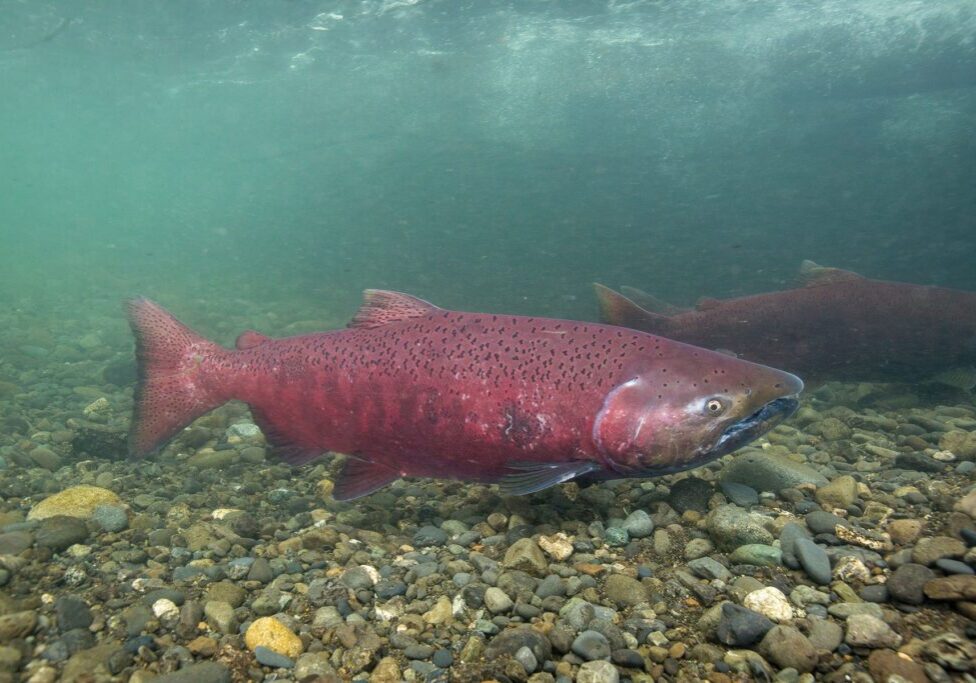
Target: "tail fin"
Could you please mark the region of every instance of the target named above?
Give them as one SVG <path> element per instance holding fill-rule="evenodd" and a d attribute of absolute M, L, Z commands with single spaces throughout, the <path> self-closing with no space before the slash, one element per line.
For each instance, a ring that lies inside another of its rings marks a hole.
<path fill-rule="evenodd" d="M 208 384 L 203 361 L 228 352 L 218 345 L 207 340 L 180 322 L 162 307 L 148 299 L 139 298 L 126 301 L 128 317 L 135 338 L 139 380 L 135 390 L 134 409 L 128 441 L 130 457 L 143 457 L 160 449 L 181 429 L 194 419 L 225 402 L 228 398 Z"/>

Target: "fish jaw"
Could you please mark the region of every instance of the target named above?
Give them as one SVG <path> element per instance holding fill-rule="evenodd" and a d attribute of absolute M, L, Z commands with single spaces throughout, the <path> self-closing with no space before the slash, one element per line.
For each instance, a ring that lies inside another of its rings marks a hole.
<path fill-rule="evenodd" d="M 798 395 L 803 391 L 803 382 L 792 374 L 727 356 L 675 343 L 675 347 L 667 359 L 658 359 L 609 391 L 593 423 L 593 444 L 603 458 L 608 477 L 639 477 L 657 476 L 696 467 L 729 453 L 761 436 L 793 414 L 798 406 Z"/>

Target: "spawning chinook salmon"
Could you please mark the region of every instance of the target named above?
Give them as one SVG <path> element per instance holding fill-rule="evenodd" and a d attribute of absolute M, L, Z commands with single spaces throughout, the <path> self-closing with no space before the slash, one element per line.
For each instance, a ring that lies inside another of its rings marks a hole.
<path fill-rule="evenodd" d="M 361 497 L 403 477 L 430 477 L 499 484 L 505 494 L 528 494 L 569 480 L 656 476 L 697 467 L 752 441 L 795 412 L 804 383 L 792 374 L 645 333 L 612 326 L 554 319 L 449 311 L 405 294 L 367 289 L 363 306 L 346 329 L 273 340 L 250 330 L 239 336 L 235 349 L 226 349 L 195 333 L 154 302 L 141 298 L 128 302 L 128 315 L 136 340 L 139 376 L 129 442 L 131 455 L 143 457 L 161 448 L 192 420 L 234 398 L 246 402 L 269 443 L 291 464 L 302 464 L 330 451 L 348 454 L 332 494 L 340 501 Z"/>

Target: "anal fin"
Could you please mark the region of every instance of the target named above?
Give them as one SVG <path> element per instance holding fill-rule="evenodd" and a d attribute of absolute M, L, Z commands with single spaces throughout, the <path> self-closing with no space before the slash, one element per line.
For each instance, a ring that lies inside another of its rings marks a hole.
<path fill-rule="evenodd" d="M 252 417 L 256 425 L 261 429 L 266 441 L 273 449 L 274 455 L 294 466 L 303 465 L 316 459 L 324 453 L 324 449 L 295 443 L 284 431 L 278 428 L 270 417 L 254 406 L 250 406 Z"/>
<path fill-rule="evenodd" d="M 336 501 L 350 501 L 367 495 L 391 483 L 400 477 L 399 472 L 387 466 L 353 457 L 348 457 L 343 466 L 336 480 L 332 495 Z"/>
<path fill-rule="evenodd" d="M 498 485 L 504 495 L 523 495 L 536 492 L 558 484 L 566 482 L 599 469 L 599 465 L 591 461 L 568 461 L 559 463 L 539 462 L 522 462 L 509 464 L 509 468 L 515 471 L 511 474 L 505 475 Z"/>

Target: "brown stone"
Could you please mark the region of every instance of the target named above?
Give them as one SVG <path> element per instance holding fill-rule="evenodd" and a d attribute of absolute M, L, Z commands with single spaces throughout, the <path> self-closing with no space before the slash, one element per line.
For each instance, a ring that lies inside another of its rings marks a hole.
<path fill-rule="evenodd" d="M 187 648 L 191 653 L 205 657 L 211 657 L 217 652 L 217 643 L 215 639 L 207 636 L 200 636 L 187 643 Z"/>
<path fill-rule="evenodd" d="M 955 575 L 929 580 L 924 586 L 924 592 L 927 597 L 933 600 L 954 600 L 969 601 L 976 600 L 976 575 Z"/>
<path fill-rule="evenodd" d="M 872 652 L 868 661 L 869 670 L 875 681 L 886 682 L 894 675 L 912 683 L 928 683 L 929 680 L 922 666 L 913 660 L 909 655 L 888 649 L 877 649 Z"/>
<path fill-rule="evenodd" d="M 922 539 L 917 543 L 912 553 L 912 561 L 919 564 L 928 565 L 934 564 L 938 559 L 951 558 L 961 558 L 966 552 L 966 546 L 962 541 L 945 535 Z"/>
<path fill-rule="evenodd" d="M 913 519 L 898 519 L 891 522 L 888 526 L 888 531 L 893 542 L 898 545 L 909 545 L 915 542 L 921 533 L 923 524 L 921 520 Z"/>
<path fill-rule="evenodd" d="M 976 621 L 976 602 L 956 602 L 954 606 L 962 615 L 971 620 Z"/>

